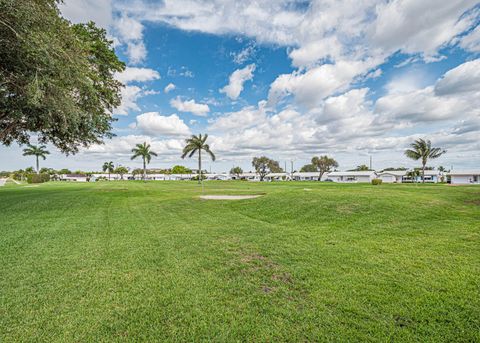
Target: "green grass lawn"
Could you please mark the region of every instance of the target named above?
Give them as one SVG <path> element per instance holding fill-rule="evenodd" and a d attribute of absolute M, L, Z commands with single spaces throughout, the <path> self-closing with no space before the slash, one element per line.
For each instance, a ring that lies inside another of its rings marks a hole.
<path fill-rule="evenodd" d="M 353 185 L 306 182 L 289 183 L 207 182 L 205 188 L 208 194 L 266 194 L 261 198 L 237 201 L 200 200 L 201 187 L 192 182 L 157 182 L 50 183 L 32 187 L 10 183 L 0 189 L 0 341 L 68 341 L 85 342 L 116 341 L 248 341 L 277 342 L 334 341 L 425 342 L 480 341 L 480 186 L 455 187 L 443 185 Z"/>

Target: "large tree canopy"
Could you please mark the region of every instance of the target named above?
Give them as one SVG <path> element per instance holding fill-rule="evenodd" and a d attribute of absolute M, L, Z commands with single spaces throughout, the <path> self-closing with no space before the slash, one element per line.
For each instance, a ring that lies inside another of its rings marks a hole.
<path fill-rule="evenodd" d="M 107 39 L 105 30 L 98 28 L 91 22 L 87 24 L 73 24 L 61 17 L 57 6 L 58 0 L 0 0 L 0 142 L 6 145 L 16 141 L 21 144 L 29 143 L 31 134 L 37 135 L 40 143 L 50 142 L 66 153 L 75 153 L 79 147 L 102 142 L 103 138 L 112 136 L 111 129 L 112 118 L 111 111 L 121 103 L 120 93 L 122 84 L 114 78 L 114 73 L 123 70 L 125 66 L 117 57 L 112 47 L 112 42 Z"/>
<path fill-rule="evenodd" d="M 283 172 L 283 170 L 279 165 L 278 161 L 276 161 L 265 156 L 261 156 L 263 157 L 254 157 L 252 161 L 252 165 L 260 176 L 260 180 L 263 181 L 265 177 L 268 173 L 278 173 Z"/>

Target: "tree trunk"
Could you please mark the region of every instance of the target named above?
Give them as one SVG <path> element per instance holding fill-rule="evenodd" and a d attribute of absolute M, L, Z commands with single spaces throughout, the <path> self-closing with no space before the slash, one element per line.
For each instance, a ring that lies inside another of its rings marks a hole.
<path fill-rule="evenodd" d="M 199 172 L 198 173 L 198 183 L 200 184 L 202 180 L 201 157 L 201 149 L 199 149 L 199 153 L 198 168 Z"/>
<path fill-rule="evenodd" d="M 323 171 L 320 171 L 318 181 L 321 181 L 321 179 L 324 173 Z"/>
<path fill-rule="evenodd" d="M 109 182 L 111 179 L 110 172 L 110 168 L 108 172 Z"/>
<path fill-rule="evenodd" d="M 425 169 L 426 163 L 423 163 L 422 166 L 422 183 L 425 183 Z"/>
<path fill-rule="evenodd" d="M 146 180 L 146 161 L 144 156 L 143 158 L 143 179 L 145 183 Z"/>
<path fill-rule="evenodd" d="M 38 174 L 40 173 L 39 168 L 39 157 L 40 156 L 36 155 L 36 166 L 37 174 Z"/>

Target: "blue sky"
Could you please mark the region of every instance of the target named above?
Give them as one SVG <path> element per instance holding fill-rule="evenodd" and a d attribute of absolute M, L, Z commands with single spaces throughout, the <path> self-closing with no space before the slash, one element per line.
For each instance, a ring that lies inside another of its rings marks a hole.
<path fill-rule="evenodd" d="M 126 84 L 122 106 L 114 111 L 116 137 L 100 146 L 93 146 L 74 156 L 65 157 L 54 149 L 43 165 L 58 168 L 97 170 L 106 159 L 134 168 L 138 166 L 129 159 L 131 146 L 147 140 L 159 154 L 150 167 L 169 167 L 177 163 L 194 167 L 196 160 L 180 160 L 183 141 L 191 133 L 209 133 L 211 146 L 219 159 L 214 163 L 207 162 L 207 168 L 220 172 L 229 170 L 234 164 L 250 170 L 252 157 L 263 155 L 279 160 L 282 166 L 293 159 L 296 170 L 316 155 L 327 154 L 337 158 L 341 170 L 367 163 L 371 155 L 376 168 L 395 166 L 411 167 L 417 165 L 403 156 L 403 151 L 411 141 L 419 137 L 431 139 L 433 144 L 447 149 L 448 153 L 431 164 L 457 168 L 480 168 L 480 28 L 480 7 L 476 1 L 401 0 L 389 1 L 337 1 L 329 0 L 307 1 L 280 0 L 275 2 L 176 0 L 155 1 L 67 0 L 61 8 L 63 15 L 74 22 L 94 21 L 105 29 L 114 41 L 117 53 L 127 65 L 126 71 L 117 77 Z M 21 156 L 21 147 L 0 147 L 0 169 L 26 168 L 34 162 Z"/>

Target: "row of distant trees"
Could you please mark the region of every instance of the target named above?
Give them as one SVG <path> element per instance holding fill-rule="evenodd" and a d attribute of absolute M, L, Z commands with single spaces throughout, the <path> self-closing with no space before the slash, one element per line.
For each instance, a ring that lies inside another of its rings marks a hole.
<path fill-rule="evenodd" d="M 421 170 L 422 181 L 424 181 L 424 176 L 428 161 L 439 157 L 447 151 L 440 148 L 432 147 L 429 140 L 418 139 L 411 144 L 409 149 L 405 150 L 405 155 L 410 158 L 416 160 L 421 160 L 422 165 Z M 206 142 L 208 137 L 208 134 L 200 135 L 193 135 L 188 138 L 181 157 L 192 157 L 198 153 L 198 159 L 199 183 L 202 178 L 202 150 L 214 161 L 215 156 Z M 300 170 L 302 172 L 318 172 L 318 180 L 320 181 L 323 175 L 333 170 L 339 166 L 338 162 L 333 158 L 326 155 L 311 158 L 311 163 L 303 166 Z M 147 173 L 147 166 L 150 162 L 153 156 L 158 156 L 157 153 L 151 150 L 151 145 L 145 142 L 135 146 L 132 150 L 131 160 L 141 158 L 143 163 L 143 169 L 135 169 L 132 174 L 136 175 L 142 173 L 142 177 L 145 181 Z M 265 156 L 253 157 L 252 164 L 262 182 L 267 174 L 283 172 L 279 162 Z M 39 158 L 45 159 L 49 153 L 44 145 L 36 146 L 29 144 L 24 150 L 24 156 L 35 156 L 36 160 L 36 169 L 37 173 L 42 172 L 39 168 Z M 112 173 L 119 174 L 123 180 L 123 175 L 128 173 L 129 169 L 120 165 L 116 167 L 112 161 L 108 161 L 103 164 L 102 171 L 108 173 L 109 180 Z M 191 170 L 182 166 L 175 166 L 170 172 L 177 174 L 191 173 Z M 244 172 L 239 166 L 231 168 L 230 173 L 239 176 Z M 368 166 L 361 164 L 351 171 L 363 171 L 370 170 Z M 400 170 L 403 168 L 390 168 L 386 170 Z M 443 171 L 446 169 L 440 166 L 439 170 Z"/>
<path fill-rule="evenodd" d="M 421 168 L 417 168 L 410 172 L 412 177 L 418 176 L 422 176 L 422 183 L 424 180 L 425 170 L 434 169 L 427 166 L 428 161 L 435 159 L 446 153 L 446 150 L 436 147 L 432 147 L 430 140 L 418 139 L 411 143 L 410 148 L 404 151 L 406 156 L 414 160 L 420 160 L 422 164 Z M 311 163 L 305 165 L 299 170 L 302 172 L 318 172 L 319 182 L 324 174 L 330 172 L 339 166 L 338 162 L 333 158 L 326 155 L 318 157 L 316 156 L 311 159 Z M 274 173 L 283 171 L 278 162 L 271 159 L 265 156 L 260 157 L 256 157 L 252 160 L 252 164 L 262 181 L 268 173 Z M 349 171 L 367 171 L 371 169 L 367 165 L 363 164 Z M 229 173 L 239 175 L 244 171 L 239 167 L 233 167 Z M 384 170 L 406 170 L 406 168 L 388 168 Z M 437 169 L 440 171 L 447 171 L 441 166 Z"/>

